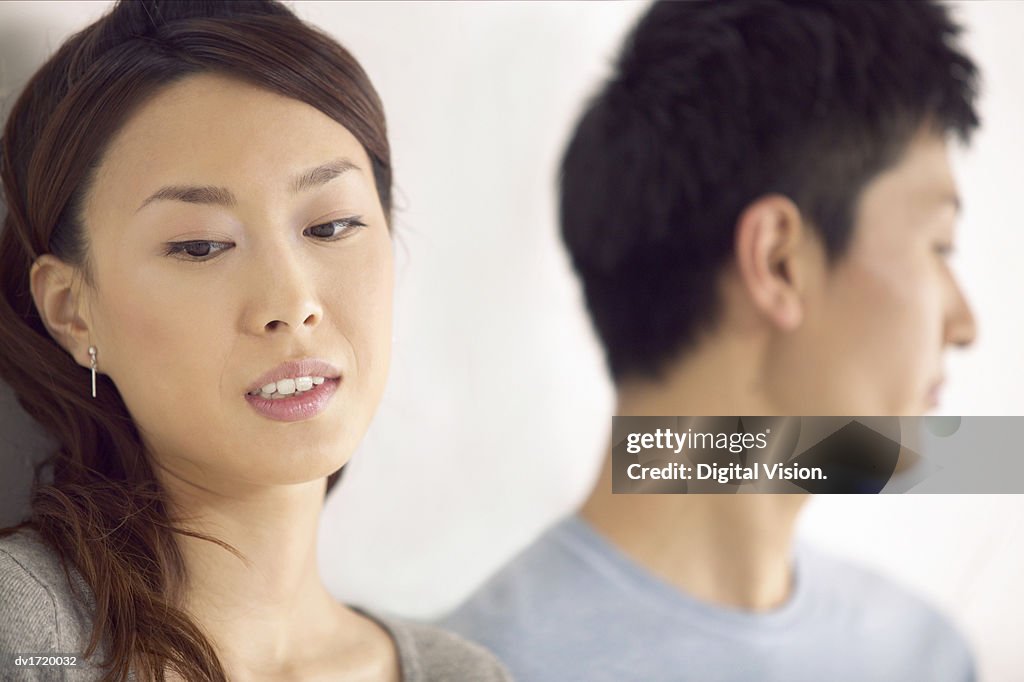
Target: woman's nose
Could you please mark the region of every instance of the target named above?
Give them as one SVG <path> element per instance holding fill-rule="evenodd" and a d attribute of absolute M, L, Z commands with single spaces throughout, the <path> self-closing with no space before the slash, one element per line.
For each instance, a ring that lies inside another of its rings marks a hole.
<path fill-rule="evenodd" d="M 269 263 L 253 263 L 257 271 L 252 279 L 261 283 L 253 287 L 249 299 L 250 309 L 248 327 L 256 332 L 272 332 L 287 329 L 314 328 L 324 315 L 309 267 L 304 267 L 298 254 L 282 253 L 278 251 Z"/>

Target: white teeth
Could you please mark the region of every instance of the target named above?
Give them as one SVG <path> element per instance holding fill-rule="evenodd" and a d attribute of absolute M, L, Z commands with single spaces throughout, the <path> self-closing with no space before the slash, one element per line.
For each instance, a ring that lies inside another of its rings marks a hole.
<path fill-rule="evenodd" d="M 324 383 L 325 378 L 317 376 L 302 376 L 304 377 L 289 378 L 269 383 L 254 391 L 252 394 L 257 395 L 265 399 L 281 399 L 296 393 L 301 393 L 310 390 L 314 387 Z"/>

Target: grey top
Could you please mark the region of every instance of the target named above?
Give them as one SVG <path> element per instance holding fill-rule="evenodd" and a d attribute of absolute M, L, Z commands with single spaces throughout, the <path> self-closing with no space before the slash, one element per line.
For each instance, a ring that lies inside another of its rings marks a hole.
<path fill-rule="evenodd" d="M 754 612 L 703 602 L 669 584 L 623 553 L 581 517 L 574 515 L 559 523 L 512 561 L 442 624 L 494 651 L 518 679 L 534 682 L 970 682 L 975 679 L 973 658 L 964 638 L 939 612 L 905 589 L 881 576 L 798 542 L 795 550 L 793 590 L 788 602 L 770 611 Z"/>
<path fill-rule="evenodd" d="M 102 675 L 100 668 L 81 659 L 91 633 L 93 603 L 91 591 L 78 572 L 71 571 L 70 583 L 59 558 L 35 532 L 23 530 L 0 540 L 0 680 L 34 681 L 96 680 Z M 399 657 L 403 682 L 507 682 L 512 680 L 499 662 L 484 649 L 443 630 L 430 626 L 367 614 L 382 625 L 393 638 Z M 16 654 L 49 655 L 78 655 L 78 667 L 29 667 L 15 665 Z M 102 660 L 102 651 L 92 656 L 89 661 Z"/>

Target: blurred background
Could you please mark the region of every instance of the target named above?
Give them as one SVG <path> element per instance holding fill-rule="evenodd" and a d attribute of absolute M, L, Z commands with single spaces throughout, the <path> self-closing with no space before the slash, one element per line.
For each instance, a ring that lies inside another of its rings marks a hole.
<path fill-rule="evenodd" d="M 299 15 L 331 33 L 362 62 L 382 97 L 388 114 L 396 181 L 396 330 L 390 385 L 370 431 L 327 504 L 321 528 L 321 567 L 333 592 L 343 599 L 408 616 L 432 617 L 453 606 L 552 522 L 575 508 L 594 481 L 610 429 L 612 391 L 557 232 L 555 178 L 560 153 L 584 101 L 607 73 L 618 44 L 647 3 L 291 2 Z M 978 317 L 980 334 L 973 348 L 950 355 L 941 413 L 959 415 L 1024 415 L 1024 315 L 1022 311 L 1024 234 L 1017 211 L 1019 159 L 1024 158 L 1024 56 L 1018 38 L 1024 26 L 1024 2 L 950 2 L 966 30 L 965 45 L 983 70 L 982 128 L 969 149 L 956 149 L 954 161 L 964 202 L 955 265 Z M 1024 496 L 905 495 L 901 496 L 819 496 L 808 505 L 799 531 L 807 540 L 877 568 L 928 597 L 957 622 L 975 648 L 983 680 L 1024 680 L 1024 652 L 1018 644 L 1024 625 Z M 4 114 L 33 71 L 66 37 L 103 13 L 109 2 L 6 2 L 0 3 L 0 113 Z M 32 463 L 47 447 L 5 387 L 0 386 L 0 523 L 16 520 L 24 506 Z M 1023 455 L 1019 444 L 1007 443 L 1006 457 Z"/>

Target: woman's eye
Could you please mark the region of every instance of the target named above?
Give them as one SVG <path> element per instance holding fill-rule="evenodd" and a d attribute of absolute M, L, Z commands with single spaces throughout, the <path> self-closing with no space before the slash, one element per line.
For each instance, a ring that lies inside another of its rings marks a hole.
<path fill-rule="evenodd" d="M 303 233 L 326 241 L 330 241 L 343 238 L 355 233 L 359 229 L 367 226 L 357 217 L 334 220 L 307 228 Z"/>
<path fill-rule="evenodd" d="M 934 249 L 935 253 L 941 257 L 946 258 L 950 257 L 954 252 L 954 246 L 951 244 L 941 243 L 943 244 L 935 244 Z"/>
<path fill-rule="evenodd" d="M 188 261 L 203 261 L 210 260 L 233 246 L 231 243 L 197 240 L 192 241 L 172 242 L 167 244 L 165 255 L 172 256 Z"/>
<path fill-rule="evenodd" d="M 234 244 L 230 243 L 205 240 L 191 240 L 179 242 L 169 242 L 164 254 L 173 257 L 190 262 L 199 262 L 212 260 L 224 251 L 233 248 Z M 307 228 L 303 233 L 325 241 L 333 241 L 347 237 L 366 225 L 357 217 L 334 220 Z"/>

